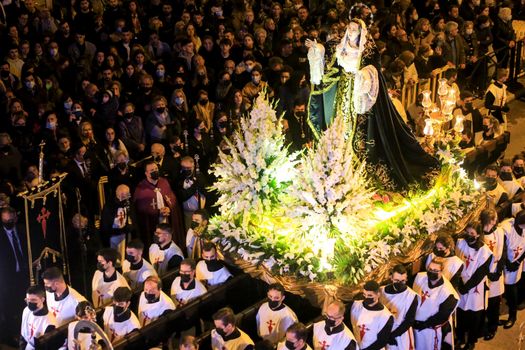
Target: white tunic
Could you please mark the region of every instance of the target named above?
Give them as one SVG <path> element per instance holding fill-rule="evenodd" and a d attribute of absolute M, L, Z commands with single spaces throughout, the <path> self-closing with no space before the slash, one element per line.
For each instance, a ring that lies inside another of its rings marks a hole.
<path fill-rule="evenodd" d="M 397 329 L 402 322 L 406 319 L 406 315 L 415 299 L 417 299 L 417 295 L 411 288 L 407 287 L 406 290 L 400 293 L 390 294 L 385 291 L 385 287 L 381 287 L 381 294 L 380 299 L 381 303 L 387 307 L 394 317 L 393 330 Z M 414 340 L 412 328 L 409 328 L 405 333 L 395 338 L 398 345 L 387 345 L 386 350 L 403 350 L 414 349 Z"/>
<path fill-rule="evenodd" d="M 261 305 L 257 313 L 256 317 L 257 331 L 259 336 L 275 345 L 285 337 L 287 328 L 299 320 L 292 309 L 285 305 L 281 309 L 274 311 L 270 308 L 268 302 L 266 302 Z"/>
<path fill-rule="evenodd" d="M 195 284 L 195 287 L 191 289 L 183 289 L 181 286 L 181 279 L 179 275 L 173 282 L 171 288 L 171 297 L 180 303 L 185 304 L 194 299 L 206 293 L 207 291 L 204 285 L 198 280 L 194 280 Z"/>
<path fill-rule="evenodd" d="M 448 281 L 452 280 L 452 279 L 464 264 L 462 260 L 455 255 L 452 255 L 448 257 L 441 258 L 444 263 L 442 274 Z M 433 253 L 430 253 L 427 258 L 425 265 L 427 269 L 430 263 L 437 256 Z"/>
<path fill-rule="evenodd" d="M 152 264 L 156 267 L 157 271 L 160 276 L 164 275 L 168 270 L 168 264 L 170 260 L 173 256 L 178 256 L 184 259 L 183 251 L 172 241 L 169 246 L 165 249 L 161 249 L 158 244 L 152 244 L 149 249 L 149 258 Z"/>
<path fill-rule="evenodd" d="M 217 333 L 214 328 L 211 332 L 211 340 L 212 350 L 243 350 L 249 345 L 254 345 L 254 343 L 248 335 L 241 330 L 237 328 L 240 333 L 240 337 L 226 341 Z"/>
<path fill-rule="evenodd" d="M 503 255 L 505 236 L 504 230 L 499 225 L 494 231 L 488 234 L 486 232 L 484 236 L 484 241 L 487 246 L 491 251 L 493 255 L 493 258 L 490 267 L 490 273 L 495 273 L 497 270 L 498 261 L 499 262 Z M 488 281 L 489 290 L 488 295 L 489 298 L 500 296 L 504 293 L 504 280 L 502 273 L 498 281 Z"/>
<path fill-rule="evenodd" d="M 145 297 L 144 292 L 141 293 L 139 303 L 138 310 L 138 314 L 140 323 L 143 327 L 159 318 L 166 310 L 175 310 L 175 305 L 169 296 L 162 291 L 161 290 L 159 301 L 152 303 L 148 303 Z"/>
<path fill-rule="evenodd" d="M 428 278 L 426 272 L 420 272 L 415 277 L 413 289 L 418 296 L 418 302 L 419 306 L 416 312 L 415 320 L 420 321 L 425 321 L 430 317 L 438 313 L 440 305 L 451 295 L 458 301 L 459 297 L 450 282 L 445 278 L 443 278 L 443 284 L 433 288 L 429 288 L 428 283 Z M 444 324 L 433 328 L 428 328 L 420 330 L 414 330 L 415 345 L 417 350 L 439 350 L 443 341 L 453 346 L 452 332 L 448 333 L 444 340 L 441 328 Z"/>
<path fill-rule="evenodd" d="M 503 181 L 501 182 L 503 187 L 508 194 L 510 200 L 511 199 L 512 199 L 518 191 L 523 190 L 523 189 L 520 183 L 516 180 L 511 180 L 509 181 Z"/>
<path fill-rule="evenodd" d="M 352 303 L 351 312 L 351 319 L 352 327 L 355 333 L 355 337 L 360 348 L 365 348 L 373 344 L 377 340 L 377 336 L 389 320 L 392 315 L 385 306 L 382 310 L 369 310 L 365 308 L 362 301 L 356 301 Z"/>
<path fill-rule="evenodd" d="M 498 87 L 493 83 L 488 87 L 487 92 L 491 92 L 495 98 L 494 102 L 494 106 L 503 107 L 505 104 L 507 100 L 507 86 L 504 84 L 502 84 L 502 87 Z"/>
<path fill-rule="evenodd" d="M 143 258 L 142 261 L 143 263 L 141 268 L 137 270 L 131 270 L 131 265 L 129 261 L 125 260 L 122 265 L 123 274 L 132 290 L 142 286 L 145 280 L 150 276 L 157 276 L 157 272 L 155 270 L 152 265 Z"/>
<path fill-rule="evenodd" d="M 514 218 L 505 220 L 501 224 L 501 226 L 505 232 L 506 239 L 507 245 L 507 258 L 509 262 L 514 262 L 520 258 L 524 252 L 525 246 L 525 233 L 523 236 L 519 235 L 514 227 Z M 515 271 L 508 271 L 505 266 L 504 273 L 504 278 L 505 284 L 513 285 L 520 281 L 523 268 L 523 262 L 521 262 L 519 268 Z"/>
<path fill-rule="evenodd" d="M 133 330 L 141 328 L 139 321 L 135 314 L 132 311 L 130 317 L 128 320 L 121 322 L 115 322 L 114 317 L 114 310 L 112 306 L 107 306 L 103 314 L 104 331 L 109 338 L 112 344 L 114 343 L 133 331 Z"/>
<path fill-rule="evenodd" d="M 56 301 L 54 293 L 46 292 L 46 300 L 49 311 L 55 316 L 57 328 L 65 324 L 70 322 L 75 319 L 75 309 L 79 302 L 87 300 L 72 287 L 68 286 L 69 293 L 64 299 Z"/>
<path fill-rule="evenodd" d="M 117 271 L 115 271 L 116 275 L 116 279 L 112 281 L 106 282 L 104 279 L 104 273 L 97 270 L 94 274 L 92 280 L 92 299 L 94 307 L 97 308 L 104 306 L 112 302 L 113 295 L 114 291 L 119 287 L 129 287 L 129 286 L 125 278 Z"/>
<path fill-rule="evenodd" d="M 511 208 L 511 214 L 514 218 L 518 212 L 525 209 L 524 207 L 524 203 L 520 202 L 518 203 L 512 203 Z M 525 177 L 522 177 L 522 179 L 525 179 Z"/>
<path fill-rule="evenodd" d="M 208 270 L 206 263 L 203 259 L 197 263 L 196 268 L 196 279 L 200 281 L 206 281 L 209 286 L 213 286 L 218 285 L 223 283 L 232 276 L 228 269 L 224 266 L 217 271 L 212 272 Z"/>
<path fill-rule="evenodd" d="M 334 334 L 328 335 L 325 330 L 326 321 L 322 320 L 314 324 L 313 329 L 313 346 L 314 350 L 321 350 L 338 349 L 342 350 L 346 348 L 353 341 L 357 343 L 355 337 L 345 324 L 343 330 L 343 331 Z M 356 346 L 357 350 L 358 348 L 357 344 Z"/>
<path fill-rule="evenodd" d="M 484 244 L 477 250 L 470 247 L 467 243 L 465 239 L 461 238 L 457 240 L 456 253 L 465 263 L 465 267 L 462 272 L 461 277 L 463 282 L 467 283 L 480 267 L 488 261 L 492 261 L 492 254 L 489 247 Z M 485 288 L 488 278 L 485 276 L 475 287 L 470 289 L 466 294 L 461 294 L 458 306 L 461 309 L 465 311 L 481 311 L 486 309 L 486 299 Z"/>
<path fill-rule="evenodd" d="M 290 350 L 286 347 L 285 342 L 285 341 L 282 342 L 277 345 L 277 350 Z M 312 349 L 307 343 L 306 346 L 305 350 L 312 350 Z"/>
<path fill-rule="evenodd" d="M 35 339 L 43 335 L 49 326 L 56 326 L 56 322 L 51 312 L 48 312 L 44 315 L 36 315 L 26 307 L 25 307 L 23 311 L 21 326 L 21 335 L 27 344 L 25 350 L 35 350 Z"/>
<path fill-rule="evenodd" d="M 507 193 L 504 187 L 499 183 L 497 183 L 497 185 L 495 189 L 491 190 L 486 192 L 489 196 L 491 203 L 495 206 L 497 206 L 500 200 L 502 195 L 505 193 Z"/>

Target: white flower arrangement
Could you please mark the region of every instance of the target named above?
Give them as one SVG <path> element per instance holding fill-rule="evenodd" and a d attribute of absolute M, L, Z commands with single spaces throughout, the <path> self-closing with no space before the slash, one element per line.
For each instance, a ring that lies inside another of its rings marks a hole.
<path fill-rule="evenodd" d="M 256 265 L 260 264 L 277 274 L 294 276 L 320 282 L 330 280 L 345 284 L 357 284 L 370 273 L 396 255 L 402 254 L 419 239 L 450 226 L 458 219 L 469 213 L 478 202 L 479 195 L 461 167 L 461 154 L 453 142 L 441 145 L 438 153 L 442 166 L 441 174 L 432 189 L 427 192 L 420 191 L 404 200 L 404 204 L 393 208 L 384 219 L 373 214 L 377 211 L 374 189 L 370 188 L 365 164 L 356 160 L 350 143 L 344 139 L 343 118 L 337 118 L 321 137 L 316 146 L 297 161 L 297 154 L 288 154 L 280 121 L 273 107 L 263 93 L 257 99 L 250 115 L 241 119 L 241 127 L 228 142 L 231 149 L 230 156 L 220 152 L 220 162 L 214 165 L 212 170 L 218 179 L 214 186 L 220 194 L 218 203 L 221 214 L 210 219 L 209 237 L 221 245 L 224 251 Z"/>

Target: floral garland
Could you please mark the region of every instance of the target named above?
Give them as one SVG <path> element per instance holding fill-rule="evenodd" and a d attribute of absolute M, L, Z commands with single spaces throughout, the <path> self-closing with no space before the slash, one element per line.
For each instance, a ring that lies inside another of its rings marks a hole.
<path fill-rule="evenodd" d="M 214 165 L 212 170 L 218 179 L 213 187 L 219 192 L 220 215 L 211 218 L 207 237 L 221 245 L 224 251 L 257 265 L 262 264 L 274 273 L 294 276 L 320 282 L 331 281 L 346 285 L 357 285 L 368 274 L 394 256 L 402 254 L 418 240 L 437 231 L 453 227 L 455 221 L 472 211 L 478 202 L 479 194 L 461 166 L 462 156 L 455 139 L 437 145 L 442 170 L 430 191 L 415 191 L 404 198 L 390 194 L 383 194 L 370 187 L 366 171 L 366 165 L 357 161 L 343 135 L 342 118 L 337 118 L 329 129 L 323 133 L 316 146 L 298 159 L 298 154 L 288 154 L 280 121 L 266 97 L 262 94 L 257 99 L 249 116 L 241 119 L 241 127 L 228 142 L 231 149 L 230 156 L 220 152 L 220 162 Z"/>

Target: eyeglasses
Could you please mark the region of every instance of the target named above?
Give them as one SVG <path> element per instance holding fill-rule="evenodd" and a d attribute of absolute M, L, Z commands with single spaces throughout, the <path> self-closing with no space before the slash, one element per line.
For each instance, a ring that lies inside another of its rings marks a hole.
<path fill-rule="evenodd" d="M 345 316 L 331 316 L 327 314 L 323 314 L 323 316 L 327 319 L 334 321 L 336 321 L 343 318 Z"/>

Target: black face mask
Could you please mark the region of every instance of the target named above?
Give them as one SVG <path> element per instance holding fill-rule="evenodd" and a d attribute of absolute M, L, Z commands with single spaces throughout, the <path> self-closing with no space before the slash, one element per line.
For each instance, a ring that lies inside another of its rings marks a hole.
<path fill-rule="evenodd" d="M 306 115 L 306 113 L 304 112 L 296 112 L 295 115 L 300 118 L 304 118 Z"/>
<path fill-rule="evenodd" d="M 327 318 L 325 318 L 326 325 L 331 328 L 335 326 L 335 322 L 337 321 Z"/>
<path fill-rule="evenodd" d="M 105 268 L 104 268 L 102 263 L 98 262 L 97 263 L 97 267 L 96 265 L 97 270 L 101 272 L 105 272 Z"/>
<path fill-rule="evenodd" d="M 160 239 L 157 235 L 154 235 L 153 240 L 154 243 L 159 245 L 161 244 Z"/>
<path fill-rule="evenodd" d="M 126 169 L 127 164 L 125 163 L 127 162 L 120 162 L 118 163 L 117 164 L 117 168 L 122 171 L 122 170 Z"/>
<path fill-rule="evenodd" d="M 152 87 L 141 87 L 141 90 L 146 93 L 148 93 L 152 91 Z"/>
<path fill-rule="evenodd" d="M 295 344 L 293 342 L 286 340 L 285 343 L 285 347 L 289 350 L 295 350 Z"/>
<path fill-rule="evenodd" d="M 157 171 L 152 172 L 150 173 L 150 177 L 154 180 L 158 180 L 160 175 L 159 176 L 159 172 Z"/>
<path fill-rule="evenodd" d="M 0 146 L 0 152 L 7 153 L 9 150 L 9 145 L 2 145 L 4 146 Z"/>
<path fill-rule="evenodd" d="M 463 140 L 459 142 L 459 147 L 462 148 L 467 148 L 468 146 L 468 142 L 464 140 Z"/>
<path fill-rule="evenodd" d="M 198 222 L 192 221 L 191 226 L 190 225 L 191 229 L 195 230 L 200 224 Z"/>
<path fill-rule="evenodd" d="M 159 114 L 161 114 L 165 112 L 166 108 L 164 107 L 158 107 L 157 109 L 156 107 L 156 112 Z"/>
<path fill-rule="evenodd" d="M 33 312 L 37 310 L 38 306 L 38 304 L 36 303 L 31 302 L 27 302 L 27 306 L 30 311 Z"/>
<path fill-rule="evenodd" d="M 485 178 L 485 182 L 484 187 L 488 190 L 490 191 L 495 189 L 497 186 L 497 182 L 496 178 L 486 177 Z"/>
<path fill-rule="evenodd" d="M 116 305 L 113 305 L 114 313 L 114 315 L 120 315 L 124 313 L 126 309 L 124 307 Z"/>
<path fill-rule="evenodd" d="M 471 236 L 469 235 L 465 235 L 465 239 L 468 244 L 471 245 L 477 242 L 478 238 L 476 237 Z"/>
<path fill-rule="evenodd" d="M 10 72 L 8 71 L 3 70 L 1 71 L 0 72 L 0 76 L 4 79 L 9 77 L 10 76 Z"/>
<path fill-rule="evenodd" d="M 122 208 L 125 208 L 130 206 L 130 200 L 128 199 L 124 199 L 126 200 L 122 200 L 118 201 L 118 206 Z"/>
<path fill-rule="evenodd" d="M 45 287 L 46 292 L 51 293 L 55 293 L 56 291 L 56 289 L 51 288 L 53 287 L 46 286 L 48 287 Z"/>
<path fill-rule="evenodd" d="M 429 280 L 434 281 L 438 279 L 438 273 L 429 271 L 427 271 L 427 275 Z"/>
<path fill-rule="evenodd" d="M 154 155 L 153 160 L 158 163 L 162 160 L 162 157 L 158 155 L 156 156 L 155 157 Z"/>
<path fill-rule="evenodd" d="M 268 304 L 271 310 L 275 309 L 279 306 L 280 302 L 278 301 L 268 299 L 270 300 L 268 300 Z"/>
<path fill-rule="evenodd" d="M 511 181 L 513 180 L 513 176 L 511 172 L 501 172 L 500 175 L 501 180 L 504 181 Z"/>
<path fill-rule="evenodd" d="M 224 129 L 227 128 L 228 123 L 226 122 L 220 122 L 219 124 L 218 122 L 218 126 L 220 129 Z"/>
<path fill-rule="evenodd" d="M 490 127 L 487 125 L 483 125 L 482 128 L 484 132 L 485 132 L 489 131 Z"/>
<path fill-rule="evenodd" d="M 184 169 L 182 170 L 181 171 L 181 175 L 185 178 L 187 178 L 191 176 L 192 174 L 192 170 L 188 169 Z"/>
<path fill-rule="evenodd" d="M 132 264 L 136 263 L 135 262 L 135 257 L 129 254 L 126 254 L 125 259 Z"/>
<path fill-rule="evenodd" d="M 203 105 L 203 106 L 207 104 L 208 103 L 208 99 L 200 99 L 199 102 L 199 104 Z"/>
<path fill-rule="evenodd" d="M 438 257 L 444 257 L 446 256 L 446 252 L 443 250 L 439 250 L 436 248 L 434 248 L 433 253 Z"/>
<path fill-rule="evenodd" d="M 518 166 L 517 166 L 513 168 L 513 171 L 515 175 L 517 178 L 521 177 L 525 174 L 525 170 L 524 167 Z"/>
<path fill-rule="evenodd" d="M 398 291 L 402 291 L 406 289 L 407 287 L 405 282 L 394 282 L 392 283 L 394 290 Z"/>
<path fill-rule="evenodd" d="M 182 147 L 178 146 L 176 146 L 172 148 L 172 152 L 175 154 L 176 153 L 182 154 L 183 150 Z"/>
<path fill-rule="evenodd" d="M 14 229 L 15 225 L 16 225 L 15 221 L 6 221 L 8 222 L 3 222 L 3 226 L 8 230 L 10 230 Z"/>
<path fill-rule="evenodd" d="M 191 281 L 191 276 L 188 274 L 182 274 L 180 275 L 182 283 L 187 283 Z"/>
<path fill-rule="evenodd" d="M 374 298 L 370 297 L 368 297 L 363 300 L 363 305 L 366 306 L 371 306 L 375 302 Z"/>
<path fill-rule="evenodd" d="M 130 120 L 133 118 L 134 114 L 134 112 L 129 112 L 131 113 L 126 113 L 124 114 L 124 118 Z"/>
<path fill-rule="evenodd" d="M 222 262 L 215 258 L 216 259 L 208 260 L 204 260 L 208 270 L 211 272 L 214 272 L 219 270 L 223 267 Z"/>
<path fill-rule="evenodd" d="M 157 298 L 155 294 L 151 293 L 152 294 L 148 293 L 144 293 L 145 298 L 148 302 L 149 303 L 154 303 Z"/>
<path fill-rule="evenodd" d="M 226 332 L 223 329 L 217 328 L 215 329 L 218 334 L 223 338 L 226 336 Z"/>

